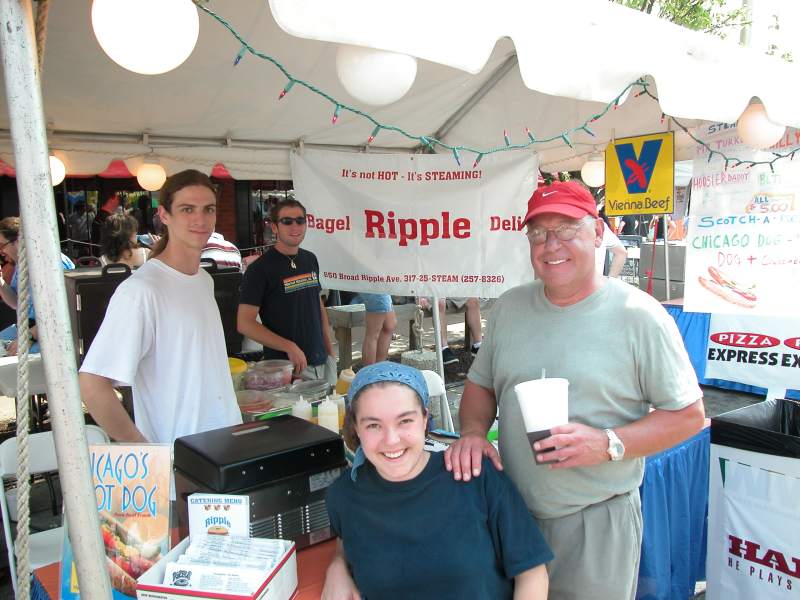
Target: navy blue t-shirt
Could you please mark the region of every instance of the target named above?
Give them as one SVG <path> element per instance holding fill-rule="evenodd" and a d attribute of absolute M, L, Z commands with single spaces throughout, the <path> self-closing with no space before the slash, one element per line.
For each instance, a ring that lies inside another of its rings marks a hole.
<path fill-rule="evenodd" d="M 461 600 L 511 599 L 513 595 L 513 578 L 523 572 L 551 560 L 553 555 L 520 495 L 508 477 L 484 458 L 481 476 L 466 482 L 455 481 L 444 465 L 443 453 L 433 453 L 422 473 L 410 481 L 390 482 L 382 479 L 369 461 L 360 467 L 354 483 L 348 470 L 328 489 L 326 501 L 333 531 L 342 540 L 345 556 L 361 595 L 368 600 L 392 599 L 450 598 Z"/>
<path fill-rule="evenodd" d="M 259 307 L 259 314 L 263 325 L 274 333 L 292 341 L 304 352 L 308 365 L 317 366 L 326 363 L 327 353 L 323 340 L 320 302 L 319 267 L 315 255 L 301 248 L 294 259 L 294 269 L 288 257 L 271 248 L 247 268 L 242 283 L 240 303 Z M 287 354 L 264 346 L 264 359 L 287 359 Z"/>

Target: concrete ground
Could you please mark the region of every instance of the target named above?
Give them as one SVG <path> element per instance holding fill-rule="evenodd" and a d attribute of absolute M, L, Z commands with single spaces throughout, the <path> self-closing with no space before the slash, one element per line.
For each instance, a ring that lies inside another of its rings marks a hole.
<path fill-rule="evenodd" d="M 464 314 L 447 315 L 447 324 L 448 342 L 459 357 L 459 363 L 446 367 L 445 371 L 448 400 L 457 428 L 458 407 L 463 389 L 463 381 L 472 359 L 468 350 L 463 349 L 464 333 Z M 707 417 L 710 417 L 758 402 L 761 398 L 747 394 L 706 387 L 704 393 Z M 53 515 L 49 492 L 46 484 L 42 481 L 33 484 L 31 495 L 31 509 L 32 529 L 43 530 L 60 524 L 60 514 Z M 7 569 L 7 555 L 4 543 L 0 539 L 0 600 L 8 600 L 14 597 Z M 0 430 L 8 426 L 15 416 L 14 400 L 10 398 L 0 396 Z M 408 348 L 408 338 L 400 331 L 393 340 L 391 354 L 397 355 Z M 363 338 L 363 328 L 354 328 L 353 333 L 353 356 L 356 361 L 360 360 L 361 342 Z M 423 344 L 427 347 L 433 347 L 434 341 L 431 319 L 426 318 L 423 324 Z M 698 586 L 697 600 L 704 598 L 704 583 Z M 54 486 L 59 490 L 57 478 Z"/>

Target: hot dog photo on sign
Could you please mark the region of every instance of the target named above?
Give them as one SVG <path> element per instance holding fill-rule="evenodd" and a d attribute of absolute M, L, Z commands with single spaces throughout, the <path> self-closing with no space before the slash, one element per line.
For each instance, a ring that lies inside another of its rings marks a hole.
<path fill-rule="evenodd" d="M 702 287 L 727 302 L 745 308 L 754 308 L 757 303 L 757 297 L 753 292 L 754 286 L 746 287 L 728 278 L 718 269 L 714 267 L 708 267 L 709 279 L 698 275 L 698 280 Z"/>

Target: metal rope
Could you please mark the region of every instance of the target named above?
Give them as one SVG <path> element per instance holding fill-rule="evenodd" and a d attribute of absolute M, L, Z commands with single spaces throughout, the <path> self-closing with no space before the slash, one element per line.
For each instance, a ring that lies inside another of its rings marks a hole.
<path fill-rule="evenodd" d="M 27 255 L 23 231 L 24 224 L 20 220 L 20 229 L 18 237 L 18 256 L 16 270 L 18 287 L 17 294 L 17 326 L 18 358 L 17 385 L 17 451 L 18 455 L 17 482 L 17 503 L 18 517 L 15 550 L 17 558 L 16 572 L 17 586 L 17 598 L 28 600 L 30 595 L 29 531 L 30 523 L 30 480 L 28 464 L 28 438 L 30 414 L 29 383 L 29 368 L 28 361 L 31 344 L 31 336 L 29 328 L 29 309 L 31 302 L 28 276 Z M 39 75 L 41 77 L 46 40 L 46 31 L 49 8 L 49 0 L 41 0 L 38 4 L 35 26 Z"/>
<path fill-rule="evenodd" d="M 40 75 L 43 64 L 46 41 L 46 31 L 49 12 L 49 0 L 38 0 L 37 4 L 38 6 L 35 19 L 35 35 L 37 43 L 37 59 Z"/>
<path fill-rule="evenodd" d="M 29 313 L 30 299 L 25 241 L 22 231 L 21 221 L 18 239 L 18 255 L 16 271 L 18 285 L 17 314 L 18 367 L 17 374 L 17 451 L 18 455 L 17 482 L 17 508 L 18 512 L 17 533 L 15 544 L 17 559 L 17 598 L 28 599 L 30 595 L 29 532 L 30 512 L 29 508 L 30 486 L 28 463 L 28 436 L 30 411 L 28 358 L 30 349 Z"/>

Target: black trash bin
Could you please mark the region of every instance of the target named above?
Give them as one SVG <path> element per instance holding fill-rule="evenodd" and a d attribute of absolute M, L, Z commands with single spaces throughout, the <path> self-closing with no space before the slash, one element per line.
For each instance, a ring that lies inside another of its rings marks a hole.
<path fill-rule="evenodd" d="M 766 401 L 720 415 L 711 419 L 711 451 L 710 456 L 707 585 L 707 600 L 760 599 L 800 597 L 800 461 L 800 402 L 786 399 Z"/>

